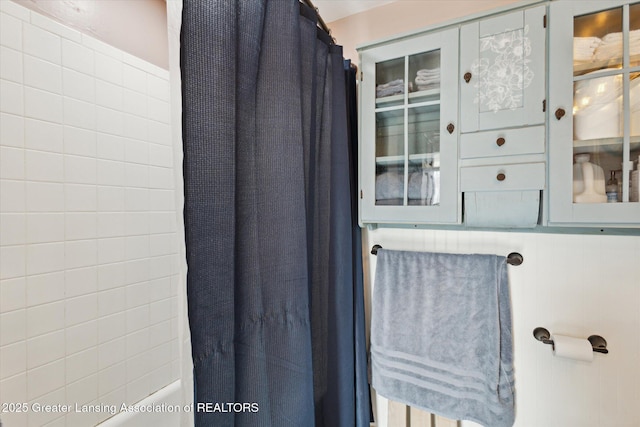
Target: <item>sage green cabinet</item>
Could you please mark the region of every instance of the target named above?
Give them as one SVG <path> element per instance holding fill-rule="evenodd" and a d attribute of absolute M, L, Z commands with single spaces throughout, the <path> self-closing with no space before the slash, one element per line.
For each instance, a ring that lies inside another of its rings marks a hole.
<path fill-rule="evenodd" d="M 638 160 L 640 156 L 640 0 L 579 1 L 575 0 L 523 1 L 514 5 L 359 47 L 361 69 L 359 123 L 359 224 L 460 225 L 466 227 L 522 227 L 557 226 L 560 232 L 567 227 L 596 227 L 640 229 L 640 189 Z"/>

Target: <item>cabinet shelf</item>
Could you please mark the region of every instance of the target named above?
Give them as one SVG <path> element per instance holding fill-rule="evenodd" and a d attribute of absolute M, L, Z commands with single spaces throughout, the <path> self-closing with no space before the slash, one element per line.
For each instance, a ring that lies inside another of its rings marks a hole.
<path fill-rule="evenodd" d="M 574 76 L 585 74 L 590 72 L 602 69 L 613 68 L 620 68 L 622 65 L 622 56 L 605 60 L 586 62 L 575 62 L 573 67 L 574 71 Z M 635 55 L 631 55 L 629 59 L 631 64 L 636 64 L 640 63 L 640 54 Z"/>
<path fill-rule="evenodd" d="M 413 92 L 409 93 L 408 99 L 411 100 L 422 98 L 439 98 L 440 94 L 440 88 L 435 89 Z M 399 94 L 397 95 L 388 96 L 386 97 L 376 98 L 376 107 L 382 107 L 387 106 L 390 104 L 399 103 L 403 103 L 405 94 Z"/>
<path fill-rule="evenodd" d="M 622 147 L 623 141 L 622 137 L 614 137 L 610 138 L 606 138 L 583 140 L 574 140 L 573 145 L 574 148 L 586 153 L 592 153 L 602 149 L 613 151 L 622 151 Z M 640 136 L 631 136 L 630 139 L 631 151 L 640 150 Z"/>
<path fill-rule="evenodd" d="M 432 161 L 434 163 L 439 164 L 440 157 L 440 153 L 421 153 L 417 154 L 409 154 L 409 163 L 413 165 L 422 165 L 424 160 Z M 395 155 L 393 156 L 382 156 L 376 157 L 376 164 L 380 165 L 391 166 L 396 165 L 400 165 L 404 164 L 405 159 L 405 155 Z"/>

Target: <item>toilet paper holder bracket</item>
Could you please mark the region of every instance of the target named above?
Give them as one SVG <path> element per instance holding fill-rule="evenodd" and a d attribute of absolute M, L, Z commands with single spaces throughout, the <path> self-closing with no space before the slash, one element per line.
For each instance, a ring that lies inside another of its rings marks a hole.
<path fill-rule="evenodd" d="M 607 343 L 605 339 L 601 336 L 597 335 L 592 335 L 588 337 L 588 341 L 590 342 L 594 352 L 606 354 L 609 352 L 607 348 Z M 546 328 L 542 327 L 538 327 L 534 329 L 533 334 L 536 340 L 540 341 L 546 344 L 554 345 L 550 332 Z"/>

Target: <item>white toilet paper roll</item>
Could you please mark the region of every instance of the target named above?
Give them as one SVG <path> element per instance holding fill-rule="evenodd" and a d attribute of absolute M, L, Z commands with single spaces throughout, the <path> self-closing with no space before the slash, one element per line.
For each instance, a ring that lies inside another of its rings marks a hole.
<path fill-rule="evenodd" d="M 589 362 L 593 360 L 593 349 L 590 342 L 586 339 L 583 339 L 560 335 L 554 335 L 550 338 L 554 341 L 554 355 L 556 356 Z"/>

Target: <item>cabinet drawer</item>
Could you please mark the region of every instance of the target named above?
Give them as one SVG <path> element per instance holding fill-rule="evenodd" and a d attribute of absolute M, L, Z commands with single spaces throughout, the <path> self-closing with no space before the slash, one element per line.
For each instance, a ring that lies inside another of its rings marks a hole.
<path fill-rule="evenodd" d="M 525 164 L 515 164 L 466 167 L 461 168 L 461 191 L 489 191 L 512 190 L 537 190 L 544 189 L 545 185 L 545 163 L 527 163 Z"/>
<path fill-rule="evenodd" d="M 544 126 L 537 126 L 533 127 L 479 132 L 460 135 L 460 156 L 462 159 L 486 157 L 510 156 L 515 155 L 544 153 L 545 149 L 545 130 Z"/>

